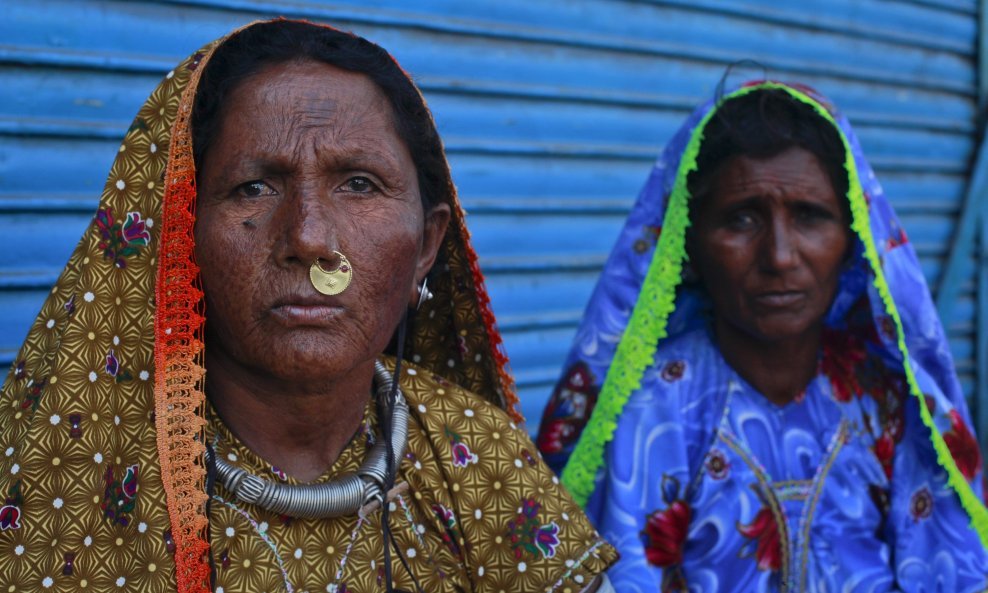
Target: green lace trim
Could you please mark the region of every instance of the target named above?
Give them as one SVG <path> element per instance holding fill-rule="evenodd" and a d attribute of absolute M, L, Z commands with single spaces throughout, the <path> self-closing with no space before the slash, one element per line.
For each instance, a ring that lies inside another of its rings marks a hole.
<path fill-rule="evenodd" d="M 696 161 L 706 125 L 715 112 L 716 107 L 707 113 L 696 126 L 684 152 L 670 197 L 662 231 L 637 301 L 622 338 L 619 343 L 592 415 L 562 475 L 562 481 L 579 504 L 584 507 L 594 489 L 596 475 L 602 464 L 606 445 L 613 437 L 618 418 L 631 393 L 640 388 L 644 370 L 654 363 L 655 344 L 666 336 L 667 322 L 675 307 L 676 290 L 681 280 L 682 263 L 686 260 L 685 235 L 689 223 L 687 178 L 697 167 Z M 806 94 L 782 84 L 767 82 L 739 89 L 724 98 L 725 102 L 762 89 L 778 89 L 809 105 L 837 129 L 845 147 L 845 165 L 849 181 L 848 197 L 852 215 L 851 227 L 864 245 L 864 255 L 874 274 L 874 284 L 887 314 L 894 322 L 899 350 L 905 362 L 903 366 L 911 396 L 917 398 L 922 422 L 929 431 L 939 465 L 948 473 L 948 483 L 957 494 L 984 546 L 988 547 L 988 512 L 958 468 L 931 416 L 911 365 L 900 316 L 888 286 L 871 232 L 869 213 L 851 148 L 842 130 L 827 109 Z"/>

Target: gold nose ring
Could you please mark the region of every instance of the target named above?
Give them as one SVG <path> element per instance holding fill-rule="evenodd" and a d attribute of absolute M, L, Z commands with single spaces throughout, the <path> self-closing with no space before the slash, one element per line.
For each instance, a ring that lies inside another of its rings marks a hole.
<path fill-rule="evenodd" d="M 325 270 L 320 264 L 319 257 L 310 267 L 309 273 L 310 281 L 315 289 L 322 294 L 327 295 L 336 295 L 342 293 L 350 285 L 352 278 L 352 268 L 347 258 L 341 252 L 335 251 L 333 253 L 339 260 L 337 267 L 332 270 Z"/>

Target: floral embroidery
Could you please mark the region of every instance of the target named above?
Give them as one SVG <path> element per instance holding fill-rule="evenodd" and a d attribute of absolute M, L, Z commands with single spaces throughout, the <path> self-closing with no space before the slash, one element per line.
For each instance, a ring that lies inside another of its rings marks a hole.
<path fill-rule="evenodd" d="M 83 435 L 81 426 L 82 420 L 82 415 L 77 413 L 69 415 L 70 431 L 70 438 L 77 439 L 81 438 Z"/>
<path fill-rule="evenodd" d="M 133 376 L 129 371 L 122 369 L 113 349 L 109 349 L 106 358 L 106 362 L 105 369 L 106 373 L 115 378 L 118 383 L 132 380 Z"/>
<path fill-rule="evenodd" d="M 26 362 L 24 360 L 20 360 L 16 365 L 14 369 L 14 380 L 21 380 L 26 376 L 25 367 Z"/>
<path fill-rule="evenodd" d="M 186 67 L 189 71 L 193 71 L 197 68 L 204 56 L 203 52 L 196 52 L 191 58 L 189 62 Z"/>
<path fill-rule="evenodd" d="M 63 306 L 66 311 L 68 316 L 70 317 L 74 314 L 75 310 L 75 296 L 73 293 Z"/>
<path fill-rule="evenodd" d="M 683 377 L 685 373 L 686 367 L 685 361 L 671 361 L 664 366 L 661 372 L 662 379 L 670 383 L 677 381 Z"/>
<path fill-rule="evenodd" d="M 891 479 L 893 471 L 893 465 L 895 446 L 895 440 L 887 429 L 876 441 L 873 450 L 877 458 L 881 464 L 887 478 Z"/>
<path fill-rule="evenodd" d="M 642 254 L 648 251 L 650 247 L 654 246 L 656 244 L 661 233 L 661 226 L 653 226 L 647 225 L 642 227 L 642 237 L 634 241 L 632 248 L 638 254 Z"/>
<path fill-rule="evenodd" d="M 668 505 L 665 509 L 653 512 L 647 517 L 645 527 L 641 534 L 644 546 L 646 559 L 651 564 L 665 568 L 679 565 L 683 558 L 683 548 L 687 537 L 692 511 L 689 503 L 680 497 L 680 481 L 673 476 L 663 474 L 661 485 L 663 501 Z"/>
<path fill-rule="evenodd" d="M 6 497 L 4 506 L 0 507 L 0 531 L 4 531 L 10 529 L 19 529 L 21 526 L 20 521 L 22 513 L 23 499 L 21 492 L 22 481 L 17 479 L 9 489 Z"/>
<path fill-rule="evenodd" d="M 536 466 L 537 462 L 531 453 L 526 449 L 522 449 L 520 453 L 522 458 L 526 461 L 528 465 L 532 467 Z"/>
<path fill-rule="evenodd" d="M 543 454 L 550 455 L 559 453 L 573 445 L 589 418 L 597 401 L 599 389 L 589 368 L 584 362 L 580 361 L 570 367 L 564 378 L 557 386 L 544 413 L 542 422 L 537 439 L 537 447 Z"/>
<path fill-rule="evenodd" d="M 757 541 L 757 546 L 754 554 L 759 570 L 778 571 L 781 567 L 782 550 L 779 529 L 774 515 L 770 508 L 764 507 L 756 515 L 754 520 L 748 525 L 738 525 L 739 532 L 746 537 Z M 742 550 L 742 556 L 750 555 L 750 549 L 747 544 Z"/>
<path fill-rule="evenodd" d="M 46 377 L 36 381 L 32 381 L 28 383 L 24 401 L 22 403 L 21 408 L 24 409 L 30 408 L 32 412 L 36 411 L 39 405 L 41 396 L 44 388 L 47 382 L 47 377 Z"/>
<path fill-rule="evenodd" d="M 430 507 L 444 529 L 441 535 L 442 540 L 455 555 L 460 555 L 459 541 L 460 537 L 456 529 L 456 520 L 452 510 L 439 503 L 435 503 Z"/>
<path fill-rule="evenodd" d="M 98 246 L 103 252 L 104 257 L 110 260 L 119 268 L 126 268 L 125 258 L 135 255 L 150 242 L 150 234 L 148 229 L 152 221 L 143 221 L 140 212 L 128 212 L 124 222 L 115 221 L 111 207 L 98 210 L 95 219 L 95 223 L 102 238 Z"/>
<path fill-rule="evenodd" d="M 542 506 L 533 498 L 524 498 L 521 502 L 516 518 L 508 522 L 508 534 L 516 559 L 520 559 L 526 554 L 535 558 L 551 558 L 555 556 L 556 550 L 560 543 L 559 534 L 560 528 L 554 521 L 546 525 L 541 525 L 537 516 Z"/>
<path fill-rule="evenodd" d="M 110 349 L 106 356 L 106 364 L 105 369 L 106 373 L 116 378 L 119 370 L 119 363 L 116 357 L 113 349 Z"/>
<path fill-rule="evenodd" d="M 915 522 L 916 521 L 929 518 L 932 514 L 934 501 L 932 494 L 928 488 L 924 487 L 913 493 L 910 502 L 910 513 Z"/>
<path fill-rule="evenodd" d="M 729 476 L 730 470 L 730 465 L 723 451 L 714 447 L 708 454 L 705 462 L 705 466 L 709 475 L 715 480 L 722 480 Z"/>
<path fill-rule="evenodd" d="M 467 444 L 463 442 L 461 436 L 446 427 L 445 431 L 447 438 L 449 438 L 452 451 L 454 467 L 466 467 L 467 465 L 477 463 L 479 459 L 477 455 L 471 451 Z"/>
<path fill-rule="evenodd" d="M 943 436 L 945 442 L 958 468 L 968 481 L 972 480 L 981 466 L 981 457 L 978 445 L 976 440 L 957 410 L 950 410 L 949 415 L 951 427 Z"/>
<path fill-rule="evenodd" d="M 138 465 L 134 464 L 126 468 L 124 475 L 121 479 L 117 479 L 114 474 L 112 465 L 108 465 L 104 475 L 104 481 L 105 485 L 103 503 L 100 505 L 106 519 L 124 526 L 128 525 L 130 520 L 128 516 L 135 508 L 139 474 Z"/>

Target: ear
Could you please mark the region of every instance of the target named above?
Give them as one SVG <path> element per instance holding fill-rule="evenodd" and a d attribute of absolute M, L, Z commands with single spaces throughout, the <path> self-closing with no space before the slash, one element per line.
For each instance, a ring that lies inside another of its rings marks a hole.
<path fill-rule="evenodd" d="M 439 203 L 434 206 L 425 215 L 422 243 L 416 267 L 415 283 L 411 288 L 411 301 L 413 309 L 418 302 L 418 287 L 434 264 L 439 250 L 442 245 L 451 216 L 451 210 L 449 205 L 445 203 Z"/>

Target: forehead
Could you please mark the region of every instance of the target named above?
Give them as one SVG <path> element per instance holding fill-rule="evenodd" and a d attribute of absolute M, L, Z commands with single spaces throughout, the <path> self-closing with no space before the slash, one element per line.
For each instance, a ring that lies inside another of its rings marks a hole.
<path fill-rule="evenodd" d="M 736 155 L 727 159 L 716 171 L 711 198 L 716 202 L 724 199 L 779 195 L 784 196 L 801 196 L 839 203 L 831 179 L 822 162 L 811 151 L 793 146 L 776 155 L 765 158 L 754 158 L 743 155 Z"/>
<path fill-rule="evenodd" d="M 225 136 L 261 131 L 267 133 L 266 142 L 273 142 L 317 131 L 325 138 L 341 139 L 354 136 L 355 131 L 363 131 L 356 138 L 369 134 L 390 136 L 389 141 L 400 142 L 394 127 L 391 106 L 383 92 L 368 76 L 312 60 L 302 60 L 267 65 L 237 83 L 222 110 L 220 133 Z"/>

